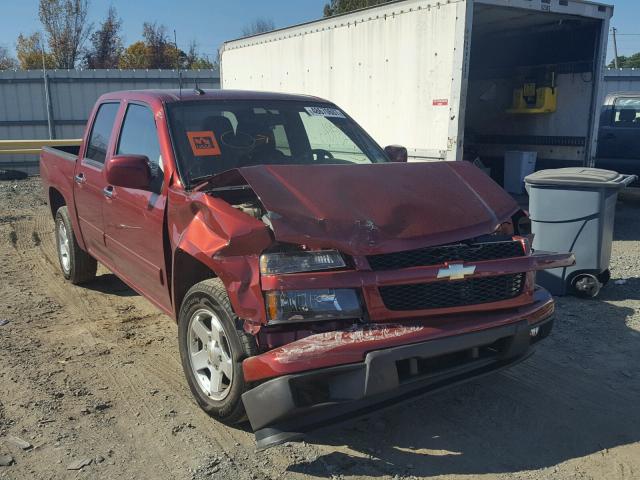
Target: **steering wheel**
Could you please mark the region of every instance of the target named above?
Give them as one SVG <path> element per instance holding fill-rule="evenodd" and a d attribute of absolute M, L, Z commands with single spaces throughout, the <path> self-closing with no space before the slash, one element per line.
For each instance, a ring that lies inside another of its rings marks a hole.
<path fill-rule="evenodd" d="M 315 157 L 314 161 L 319 162 L 323 162 L 327 160 L 334 160 L 334 156 L 333 155 L 330 151 L 323 149 L 312 149 L 311 152 L 314 157 Z"/>

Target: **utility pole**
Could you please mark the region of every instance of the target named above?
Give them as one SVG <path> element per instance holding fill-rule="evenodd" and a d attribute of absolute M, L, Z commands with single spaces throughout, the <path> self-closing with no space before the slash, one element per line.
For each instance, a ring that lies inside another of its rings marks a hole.
<path fill-rule="evenodd" d="M 617 28 L 613 27 L 612 30 L 613 35 L 614 55 L 614 66 L 617 70 L 619 68 L 618 59 L 617 39 L 616 36 Z"/>
<path fill-rule="evenodd" d="M 182 74 L 180 64 L 180 51 L 178 47 L 176 30 L 174 29 L 173 34 L 174 32 L 174 44 L 176 52 L 176 67 L 178 75 L 179 85 L 179 98 L 181 98 L 182 86 Z"/>
<path fill-rule="evenodd" d="M 46 67 L 45 52 L 44 45 L 41 45 L 42 66 L 43 70 L 43 78 L 45 94 L 46 109 L 47 115 L 47 123 L 49 139 L 55 138 L 55 133 L 53 119 L 53 111 L 50 93 L 49 76 L 48 78 Z"/>

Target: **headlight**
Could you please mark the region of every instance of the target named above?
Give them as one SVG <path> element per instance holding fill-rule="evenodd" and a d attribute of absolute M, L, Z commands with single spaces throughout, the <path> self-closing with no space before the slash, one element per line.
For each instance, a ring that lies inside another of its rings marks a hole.
<path fill-rule="evenodd" d="M 299 251 L 275 253 L 265 253 L 260 258 L 260 270 L 263 275 L 284 274 L 311 271 L 319 271 L 345 267 L 345 262 L 340 253 L 334 250 L 325 250 L 321 251 Z"/>
<path fill-rule="evenodd" d="M 270 323 L 337 319 L 354 319 L 362 317 L 362 309 L 358 293 L 353 289 L 325 289 L 321 290 L 281 291 L 266 292 L 266 301 L 268 318 Z"/>

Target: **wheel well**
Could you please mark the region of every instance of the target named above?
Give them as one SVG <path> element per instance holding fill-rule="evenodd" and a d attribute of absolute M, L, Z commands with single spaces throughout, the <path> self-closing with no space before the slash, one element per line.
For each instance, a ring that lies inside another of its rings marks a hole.
<path fill-rule="evenodd" d="M 204 280 L 211 278 L 216 278 L 217 276 L 210 268 L 192 256 L 182 250 L 178 249 L 175 254 L 175 260 L 173 268 L 174 286 L 175 290 L 174 294 L 176 318 L 178 317 L 182 302 L 188 290 L 194 285 Z"/>
<path fill-rule="evenodd" d="M 49 193 L 49 203 L 51 210 L 52 215 L 54 219 L 58 209 L 67 204 L 64 198 L 60 192 L 54 188 L 50 188 Z"/>

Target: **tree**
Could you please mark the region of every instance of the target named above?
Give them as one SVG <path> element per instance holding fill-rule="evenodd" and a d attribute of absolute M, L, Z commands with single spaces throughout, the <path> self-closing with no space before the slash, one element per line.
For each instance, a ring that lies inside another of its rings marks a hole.
<path fill-rule="evenodd" d="M 205 57 L 201 57 L 199 56 L 193 63 L 192 62 L 188 68 L 188 69 L 195 70 L 208 70 L 214 68 L 214 63 L 209 60 L 205 55 Z"/>
<path fill-rule="evenodd" d="M 154 69 L 158 68 L 165 69 L 208 69 L 213 68 L 213 64 L 205 57 L 201 56 L 198 52 L 197 42 L 191 42 L 187 53 L 180 49 L 169 39 L 168 30 L 166 26 L 153 23 L 144 23 L 143 28 L 143 41 L 136 42 L 125 49 L 119 59 L 118 66 L 123 69 Z"/>
<path fill-rule="evenodd" d="M 46 68 L 56 68 L 56 60 L 52 54 L 45 52 L 43 39 L 40 33 L 36 32 L 29 36 L 20 34 L 17 40 L 16 47 L 16 52 L 20 68 L 26 70 L 42 69 L 43 63 L 43 55 Z"/>
<path fill-rule="evenodd" d="M 143 39 L 148 51 L 149 59 L 149 68 L 165 68 L 163 69 L 175 68 L 177 64 L 179 53 L 173 44 L 169 41 L 168 28 L 164 25 L 158 25 L 155 23 L 144 22 L 143 27 Z"/>
<path fill-rule="evenodd" d="M 88 68 L 99 69 L 117 68 L 124 49 L 120 33 L 122 21 L 118 16 L 115 9 L 112 5 L 108 11 L 107 16 L 98 29 L 92 34 L 90 39 L 92 47 L 85 57 L 85 60 Z"/>
<path fill-rule="evenodd" d="M 15 69 L 18 65 L 16 60 L 11 55 L 6 47 L 0 45 L 0 70 Z"/>
<path fill-rule="evenodd" d="M 330 0 L 330 2 L 324 6 L 324 16 L 327 17 L 350 12 L 354 10 L 360 9 L 386 3 L 393 0 Z"/>
<path fill-rule="evenodd" d="M 242 29 L 242 36 L 246 37 L 275 30 L 275 24 L 272 19 L 264 18 L 259 18 L 248 24 Z"/>
<path fill-rule="evenodd" d="M 189 46 L 189 50 L 185 55 L 183 61 L 182 68 L 194 70 L 197 69 L 209 69 L 213 68 L 213 63 L 205 56 L 201 56 L 198 52 L 198 46 L 196 42 L 192 41 Z"/>
<path fill-rule="evenodd" d="M 640 68 L 640 51 L 630 56 L 618 56 L 618 68 Z M 608 66 L 610 68 L 614 68 L 616 62 L 612 61 Z"/>
<path fill-rule="evenodd" d="M 91 32 L 91 25 L 87 23 L 88 5 L 88 0 L 40 0 L 39 7 L 39 17 L 46 32 L 48 45 L 55 60 L 57 67 L 71 69 L 75 67 L 77 61 L 80 57 L 84 45 Z"/>
<path fill-rule="evenodd" d="M 138 41 L 126 48 L 119 59 L 118 67 L 122 69 L 143 69 L 150 68 L 150 60 L 149 62 L 150 55 L 146 45 L 143 41 Z"/>

